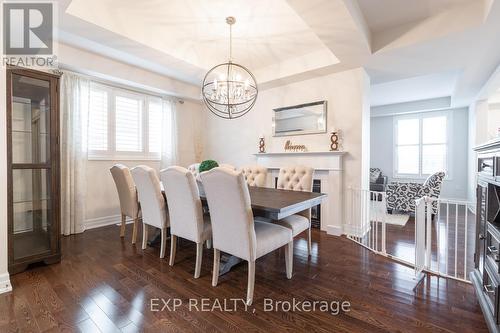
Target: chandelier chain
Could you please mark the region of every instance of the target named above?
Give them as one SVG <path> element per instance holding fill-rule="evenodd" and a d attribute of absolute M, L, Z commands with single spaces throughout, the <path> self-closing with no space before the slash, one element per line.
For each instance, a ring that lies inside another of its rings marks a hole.
<path fill-rule="evenodd" d="M 232 60 L 232 24 L 229 24 L 230 31 L 229 46 L 229 62 L 233 61 Z"/>

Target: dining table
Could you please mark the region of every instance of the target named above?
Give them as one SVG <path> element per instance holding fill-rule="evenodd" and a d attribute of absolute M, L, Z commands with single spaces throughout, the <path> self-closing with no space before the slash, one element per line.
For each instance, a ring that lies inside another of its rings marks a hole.
<path fill-rule="evenodd" d="M 299 191 L 262 187 L 248 186 L 251 202 L 252 211 L 257 221 L 260 218 L 272 221 L 277 221 L 287 217 L 318 205 L 328 196 L 323 193 L 303 191 Z M 223 254 L 221 257 L 219 276 L 228 272 L 236 265 L 242 261 L 241 259 L 231 255 Z M 200 193 L 200 198 L 204 207 L 208 207 L 206 196 L 202 187 L 199 183 Z M 162 191 L 164 195 L 163 187 L 162 185 Z"/>

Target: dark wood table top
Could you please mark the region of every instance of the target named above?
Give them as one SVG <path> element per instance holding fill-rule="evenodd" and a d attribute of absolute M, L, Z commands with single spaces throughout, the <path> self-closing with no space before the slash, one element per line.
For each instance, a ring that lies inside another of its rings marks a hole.
<path fill-rule="evenodd" d="M 252 208 L 255 215 L 263 216 L 278 220 L 283 218 L 313 207 L 321 203 L 322 200 L 328 196 L 322 193 L 297 191 L 269 188 L 249 186 L 249 191 L 251 199 Z M 203 196 L 201 200 L 205 200 Z"/>
<path fill-rule="evenodd" d="M 268 212 L 272 215 L 275 215 L 274 218 L 279 219 L 318 205 L 328 195 L 321 193 L 297 191 L 279 189 L 269 188 L 249 187 L 249 190 L 252 203 L 252 208 L 258 210 Z"/>
<path fill-rule="evenodd" d="M 249 186 L 249 192 L 251 199 L 252 208 L 254 212 L 254 215 L 262 216 L 277 220 L 292 215 L 320 204 L 323 199 L 327 197 L 327 195 L 322 193 L 298 191 L 270 188 Z M 200 196 L 203 202 L 206 202 L 205 194 L 201 192 Z M 163 191 L 163 184 L 162 186 L 162 193 Z"/>

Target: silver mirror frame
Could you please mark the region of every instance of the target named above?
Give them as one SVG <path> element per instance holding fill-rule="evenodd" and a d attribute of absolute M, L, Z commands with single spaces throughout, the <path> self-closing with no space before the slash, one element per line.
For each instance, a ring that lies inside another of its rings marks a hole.
<path fill-rule="evenodd" d="M 273 109 L 272 124 L 272 132 L 273 137 L 295 136 L 299 135 L 322 134 L 327 132 L 327 100 L 322 100 L 324 101 L 320 101 L 290 106 Z M 323 105 L 323 112 L 322 119 L 325 125 L 323 130 L 294 131 L 288 131 L 281 133 L 276 133 L 276 118 L 275 116 L 276 112 L 285 111 L 291 109 L 303 108 L 306 107 L 315 106 L 317 105 Z"/>

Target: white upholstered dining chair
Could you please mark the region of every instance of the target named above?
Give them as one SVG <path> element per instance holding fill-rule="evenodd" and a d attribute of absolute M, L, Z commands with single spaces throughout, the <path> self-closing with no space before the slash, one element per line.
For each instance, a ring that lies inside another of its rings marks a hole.
<path fill-rule="evenodd" d="M 198 180 L 199 172 L 200 163 L 196 163 L 189 165 L 187 169 L 192 173 L 196 180 L 197 178 Z"/>
<path fill-rule="evenodd" d="M 238 169 L 234 166 L 230 164 L 227 164 L 223 163 L 219 165 L 220 167 L 235 171 Z"/>
<path fill-rule="evenodd" d="M 133 222 L 132 244 L 136 244 L 137 230 L 139 221 L 140 209 L 136 187 L 129 168 L 122 164 L 117 164 L 110 168 L 110 171 L 116 186 L 119 198 L 121 215 L 121 224 L 120 237 L 125 237 L 125 226 L 127 217 L 131 218 Z"/>
<path fill-rule="evenodd" d="M 161 229 L 161 243 L 160 258 L 164 258 L 165 254 L 167 228 L 169 225 L 165 200 L 161 192 L 161 185 L 155 170 L 147 166 L 138 166 L 131 169 L 131 173 L 136 185 L 139 200 L 141 207 L 143 223 L 143 236 L 142 249 L 146 249 L 148 233 L 148 225 Z"/>
<path fill-rule="evenodd" d="M 237 172 L 222 167 L 218 167 L 201 174 L 201 178 L 204 185 L 210 211 L 213 236 L 214 258 L 212 285 L 216 286 L 218 281 L 220 258 L 220 251 L 227 253 L 248 261 L 248 271 L 247 304 L 252 304 L 255 279 L 255 260 L 264 255 L 285 245 L 286 274 L 288 279 L 292 278 L 293 255 L 293 241 L 291 229 L 270 223 L 254 221 L 248 187 L 241 172 Z"/>
<path fill-rule="evenodd" d="M 277 188 L 296 191 L 305 191 L 312 192 L 314 169 L 309 167 L 301 166 L 294 166 L 292 167 L 284 167 L 280 169 L 277 182 Z M 294 237 L 307 230 L 308 234 L 307 244 L 308 254 L 310 257 L 311 253 L 311 209 L 307 209 L 303 211 L 289 216 L 274 222 L 291 229 Z"/>
<path fill-rule="evenodd" d="M 241 168 L 241 170 L 244 176 L 246 181 L 249 186 L 264 187 L 266 186 L 267 178 L 267 168 L 257 165 L 253 165 L 255 166 L 245 166 Z"/>
<path fill-rule="evenodd" d="M 196 243 L 196 260 L 194 278 L 199 278 L 201 269 L 203 250 L 203 243 L 211 239 L 211 228 L 209 216 L 203 214 L 202 205 L 196 181 L 194 175 L 187 169 L 177 166 L 173 166 L 160 171 L 160 177 L 164 187 L 168 205 L 171 240 L 171 248 L 169 265 L 173 266 L 175 260 L 177 237 L 180 237 L 192 241 Z"/>

